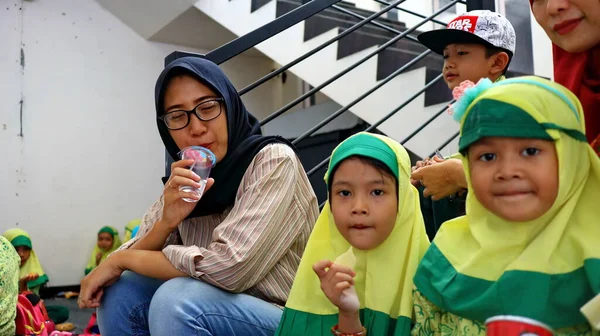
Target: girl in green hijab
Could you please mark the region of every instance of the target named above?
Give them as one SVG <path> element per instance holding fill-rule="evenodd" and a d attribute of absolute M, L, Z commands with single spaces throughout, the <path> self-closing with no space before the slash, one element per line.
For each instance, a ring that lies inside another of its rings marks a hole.
<path fill-rule="evenodd" d="M 455 118 L 461 122 L 459 147 L 468 184 L 465 216 L 444 223 L 420 264 L 414 279 L 416 288 L 414 295 L 416 323 L 413 333 L 417 335 L 486 335 L 486 319 L 501 315 L 512 315 L 536 320 L 553 328 L 556 336 L 577 335 L 596 335 L 579 309 L 600 292 L 600 227 L 598 217 L 600 194 L 600 160 L 586 140 L 583 110 L 576 96 L 560 85 L 537 77 L 521 77 L 493 83 L 484 80 L 467 90 L 454 108 Z"/>
<path fill-rule="evenodd" d="M 27 232 L 21 229 L 15 228 L 6 231 L 3 235 L 13 246 L 19 255 L 20 259 L 20 266 L 19 275 L 21 290 L 29 290 L 39 295 L 39 290 L 41 286 L 49 281 L 49 280 L 42 267 L 35 252 L 32 247 L 31 239 Z"/>
<path fill-rule="evenodd" d="M 97 238 L 97 242 L 94 248 L 87 265 L 85 272 L 86 276 L 88 274 L 110 255 L 113 252 L 121 246 L 121 242 L 118 231 L 114 228 L 109 226 L 105 226 L 98 231 Z"/>
<path fill-rule="evenodd" d="M 429 244 L 420 210 L 418 192 L 410 182 L 410 161 L 406 150 L 398 143 L 386 137 L 367 133 L 359 133 L 342 142 L 333 152 L 325 180 L 328 186 L 329 198 L 314 227 L 301 261 L 276 335 L 308 335 L 315 336 L 352 334 L 357 335 L 389 335 L 404 336 L 410 333 L 413 309 L 412 294 L 412 280 L 419 262 Z"/>
<path fill-rule="evenodd" d="M 124 236 L 123 243 L 125 243 L 136 236 L 133 234 L 136 227 L 137 229 L 141 223 L 141 219 L 134 219 L 127 224 L 125 228 L 125 232 Z"/>

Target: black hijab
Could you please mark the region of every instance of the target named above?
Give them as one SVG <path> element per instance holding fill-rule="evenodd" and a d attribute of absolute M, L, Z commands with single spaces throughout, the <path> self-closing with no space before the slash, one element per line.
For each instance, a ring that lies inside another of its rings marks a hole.
<path fill-rule="evenodd" d="M 244 174 L 257 153 L 265 146 L 272 143 L 283 143 L 294 149 L 293 145 L 283 138 L 278 136 L 262 136 L 258 120 L 247 111 L 236 89 L 223 72 L 217 65 L 205 59 L 194 57 L 183 57 L 172 62 L 161 73 L 157 81 L 155 89 L 155 100 L 157 117 L 161 116 L 164 112 L 163 98 L 168 84 L 173 74 L 189 74 L 213 90 L 216 94 L 224 99 L 227 120 L 228 138 L 227 152 L 224 158 L 212 168 L 210 175 L 215 181 L 211 189 L 207 191 L 187 218 L 194 218 L 223 212 L 227 208 L 234 204 L 237 191 Z M 166 148 L 173 160 L 179 161 L 178 153 L 181 149 L 176 145 L 163 121 L 157 118 L 159 133 Z M 168 176 L 162 179 L 165 184 L 168 180 Z"/>

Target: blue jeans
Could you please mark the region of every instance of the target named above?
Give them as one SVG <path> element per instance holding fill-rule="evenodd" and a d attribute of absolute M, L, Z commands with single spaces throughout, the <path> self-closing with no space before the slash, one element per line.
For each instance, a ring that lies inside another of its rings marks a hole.
<path fill-rule="evenodd" d="M 277 327 L 283 311 L 269 303 L 249 295 L 230 293 L 196 279 L 188 278 L 175 278 L 166 282 L 142 276 L 126 270 L 115 284 L 106 289 L 98 313 L 98 325 L 103 336 L 151 335 L 156 336 L 189 335 L 273 335 Z"/>

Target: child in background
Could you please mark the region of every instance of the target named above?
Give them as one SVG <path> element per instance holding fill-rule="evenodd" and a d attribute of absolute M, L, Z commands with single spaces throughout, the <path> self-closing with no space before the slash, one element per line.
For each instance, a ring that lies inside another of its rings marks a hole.
<path fill-rule="evenodd" d="M 408 154 L 400 144 L 386 137 L 367 133 L 360 133 L 347 139 L 333 151 L 328 171 L 325 176 L 329 194 L 328 202 L 322 211 L 308 241 L 276 335 L 340 335 L 363 332 L 373 335 L 409 335 L 411 327 L 413 307 L 412 296 L 412 278 L 419 262 L 429 244 L 419 207 L 418 192 L 409 182 L 410 162 Z M 356 262 L 331 261 L 343 254 Z"/>
<path fill-rule="evenodd" d="M 141 224 L 141 219 L 136 219 L 131 221 L 126 225 L 125 230 L 124 236 L 123 243 L 125 243 L 134 237 L 133 231 L 136 228 Z"/>
<path fill-rule="evenodd" d="M 504 79 L 509 64 L 515 52 L 516 40 L 516 34 L 511 23 L 503 15 L 487 10 L 475 10 L 461 15 L 452 20 L 445 29 L 432 30 L 419 35 L 418 39 L 423 45 L 444 58 L 443 77 L 451 91 L 464 81 L 469 80 L 476 83 L 483 78 L 487 78 L 494 82 Z"/>
<path fill-rule="evenodd" d="M 16 250 L 20 258 L 20 265 L 19 276 L 20 282 L 19 286 L 21 292 L 29 290 L 39 295 L 40 287 L 49 281 L 49 280 L 42 267 L 35 252 L 32 247 L 31 239 L 27 232 L 21 229 L 15 228 L 6 231 L 3 235 L 6 239 L 10 241 L 13 246 Z"/>
<path fill-rule="evenodd" d="M 510 22 L 500 14 L 486 10 L 476 10 L 461 15 L 451 21 L 445 29 L 434 30 L 420 34 L 418 38 L 421 43 L 444 58 L 443 77 L 451 92 L 462 82 L 468 80 L 476 83 L 483 78 L 487 78 L 494 82 L 505 79 L 505 75 L 511 60 L 515 52 L 516 36 L 514 29 Z M 467 186 L 460 159 L 452 158 L 445 160 L 441 158 L 431 158 L 418 163 L 414 168 L 413 181 L 422 195 L 421 206 L 429 237 L 433 237 L 443 222 L 464 214 L 464 192 Z"/>
<path fill-rule="evenodd" d="M 444 223 L 422 261 L 414 279 L 416 288 L 414 295 L 416 324 L 412 334 L 486 335 L 485 320 L 500 315 L 514 315 L 533 319 L 552 327 L 557 335 L 593 335 L 589 325 L 579 309 L 600 292 L 600 228 L 598 217 L 598 201 L 600 197 L 600 160 L 586 141 L 583 113 L 580 103 L 572 93 L 560 85 L 535 77 L 521 77 L 494 83 L 488 80 L 466 90 L 464 95 L 453 107 L 455 118 L 461 122 L 459 147 L 468 183 L 467 212 L 465 216 Z"/>
<path fill-rule="evenodd" d="M 135 238 L 139 229 L 140 226 L 138 225 L 139 226 L 134 226 L 136 227 L 132 230 L 131 235 L 131 239 Z"/>
<path fill-rule="evenodd" d="M 94 248 L 85 271 L 86 276 L 88 274 L 95 268 L 113 252 L 122 245 L 120 239 L 118 232 L 114 227 L 106 226 L 101 228 L 97 235 L 97 243 Z"/>
<path fill-rule="evenodd" d="M 20 259 L 14 248 L 5 237 L 0 236 L 0 324 L 0 335 L 15 335 L 15 322 L 19 284 L 19 273 Z"/>

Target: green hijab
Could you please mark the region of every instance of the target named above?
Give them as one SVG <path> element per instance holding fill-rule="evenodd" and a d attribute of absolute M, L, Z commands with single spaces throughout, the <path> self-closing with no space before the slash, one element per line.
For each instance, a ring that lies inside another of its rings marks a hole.
<path fill-rule="evenodd" d="M 495 84 L 483 82 L 467 92 L 465 98 L 459 100 L 460 105 L 456 115 L 461 124 L 460 151 L 465 153 L 472 144 L 485 137 L 533 138 L 554 141 L 558 159 L 558 194 L 551 208 L 543 215 L 531 221 L 515 223 L 496 216 L 482 205 L 473 192 L 468 157 L 463 157 L 463 164 L 469 187 L 467 202 L 467 215 L 444 223 L 422 261 L 414 279 L 417 289 L 430 301 L 443 310 L 467 319 L 483 322 L 488 318 L 498 315 L 516 315 L 534 319 L 557 329 L 574 327 L 587 322 L 579 309 L 600 292 L 600 230 L 598 211 L 600 203 L 600 160 L 586 141 L 583 110 L 577 98 L 564 87 L 537 77 L 512 78 Z"/>
<path fill-rule="evenodd" d="M 20 266 L 19 277 L 22 278 L 31 273 L 34 273 L 39 275 L 38 279 L 28 282 L 27 284 L 30 289 L 36 292 L 38 287 L 49 281 L 48 277 L 45 273 L 33 248 L 30 236 L 27 232 L 21 229 L 16 228 L 5 231 L 3 235 L 7 240 L 9 240 L 14 247 L 25 246 L 31 249 L 30 255 L 29 259 L 24 263 L 26 264 Z"/>
<path fill-rule="evenodd" d="M 133 238 L 133 230 L 141 224 L 141 219 L 134 219 L 127 224 L 125 228 L 125 232 L 123 242 L 124 243 L 128 241 Z"/>
<path fill-rule="evenodd" d="M 355 155 L 379 160 L 393 172 L 398 181 L 398 210 L 394 229 L 382 244 L 371 250 L 352 249 L 356 259 L 353 269 L 356 273 L 355 287 L 361 306 L 360 311 L 361 321 L 370 335 L 386 335 L 405 336 L 410 334 L 413 311 L 412 290 L 413 284 L 412 279 L 417 267 L 429 244 L 420 210 L 418 192 L 410 183 L 410 160 L 407 152 L 400 144 L 390 138 L 368 133 L 358 133 L 340 144 L 333 153 L 325 180 L 329 184 L 330 174 L 343 160 Z M 313 264 L 321 260 L 333 260 L 352 247 L 338 231 L 328 201 L 320 215 L 312 232 L 303 255 L 276 335 L 303 335 L 320 336 L 331 335 L 331 328 L 338 323 L 338 308 L 332 304 L 322 292 L 319 279 L 312 269 Z"/>
<path fill-rule="evenodd" d="M 102 233 L 108 233 L 112 235 L 113 239 L 113 243 L 109 250 L 102 250 L 96 243 L 87 265 L 85 272 L 86 275 L 92 271 L 97 265 L 96 260 L 96 255 L 101 252 L 102 254 L 101 262 L 105 260 L 110 254 L 116 250 L 121 246 L 121 242 L 118 231 L 113 227 L 109 226 L 105 226 L 99 230 L 98 235 Z"/>

